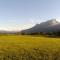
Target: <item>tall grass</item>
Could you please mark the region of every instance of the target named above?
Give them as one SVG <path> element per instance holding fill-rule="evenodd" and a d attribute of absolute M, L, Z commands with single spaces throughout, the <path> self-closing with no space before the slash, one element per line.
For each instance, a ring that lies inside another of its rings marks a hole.
<path fill-rule="evenodd" d="M 35 48 L 28 50 L 27 50 L 23 48 L 21 48 L 17 50 L 16 49 L 12 50 L 10 47 L 9 49 L 7 48 L 0 50 L 0 60 L 60 60 L 60 49 L 59 51 L 49 52 L 49 50 L 45 49 L 41 50 L 40 48 Z M 5 49 L 6 49 L 6 50 L 5 51 Z"/>
<path fill-rule="evenodd" d="M 0 60 L 60 60 L 60 38 L 52 38 L 40 36 L 39 37 L 37 36 L 33 36 L 23 35 L 25 36 L 19 35 L 5 35 L 7 36 L 2 35 L 1 37 L 0 35 Z"/>

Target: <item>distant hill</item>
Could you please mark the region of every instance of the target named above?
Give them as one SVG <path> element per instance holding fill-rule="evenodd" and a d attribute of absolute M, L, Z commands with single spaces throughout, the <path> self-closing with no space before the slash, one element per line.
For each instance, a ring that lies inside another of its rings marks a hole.
<path fill-rule="evenodd" d="M 59 23 L 56 19 L 52 19 L 50 20 L 49 20 L 45 22 L 43 22 L 39 24 L 37 24 L 33 27 L 29 29 L 23 30 L 20 32 L 23 33 L 28 34 L 33 33 L 46 32 L 55 32 L 60 31 L 60 21 Z"/>

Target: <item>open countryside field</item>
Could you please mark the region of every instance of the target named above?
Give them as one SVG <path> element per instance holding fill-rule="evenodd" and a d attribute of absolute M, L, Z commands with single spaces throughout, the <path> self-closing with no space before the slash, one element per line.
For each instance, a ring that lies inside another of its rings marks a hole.
<path fill-rule="evenodd" d="M 60 60 L 60 38 L 53 38 L 49 37 L 37 36 L 23 35 L 1 35 L 0 38 L 0 60 Z"/>

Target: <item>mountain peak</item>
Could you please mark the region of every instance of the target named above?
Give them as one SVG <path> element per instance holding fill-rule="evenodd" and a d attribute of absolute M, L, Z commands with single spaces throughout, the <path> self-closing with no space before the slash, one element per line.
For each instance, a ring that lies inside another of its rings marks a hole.
<path fill-rule="evenodd" d="M 56 23 L 60 23 L 56 20 L 58 19 L 50 19 L 49 22 Z"/>
<path fill-rule="evenodd" d="M 55 25 L 60 23 L 56 20 L 58 19 L 51 19 L 46 22 L 46 24 L 50 25 Z"/>

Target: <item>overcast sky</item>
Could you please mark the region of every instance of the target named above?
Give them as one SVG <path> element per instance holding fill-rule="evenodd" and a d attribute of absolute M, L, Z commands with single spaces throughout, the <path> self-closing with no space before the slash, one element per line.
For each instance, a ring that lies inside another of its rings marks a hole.
<path fill-rule="evenodd" d="M 43 21 L 45 21 L 49 19 L 56 18 L 60 19 L 60 0 L 0 0 L 0 29 L 18 29 L 16 30 L 26 28 L 32 26 L 32 24 L 35 25 L 33 24 L 39 23 Z"/>

